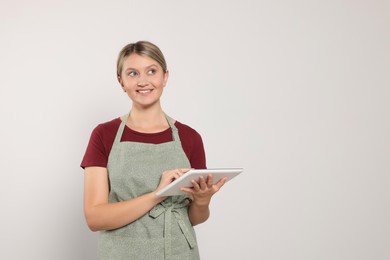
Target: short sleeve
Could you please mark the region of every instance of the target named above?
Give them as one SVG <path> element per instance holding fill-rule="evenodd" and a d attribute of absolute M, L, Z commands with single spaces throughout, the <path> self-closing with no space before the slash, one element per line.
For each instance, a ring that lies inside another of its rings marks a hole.
<path fill-rule="evenodd" d="M 206 159 L 204 147 L 202 139 L 199 133 L 195 132 L 193 140 L 194 141 L 193 148 L 192 153 L 191 151 L 190 161 L 191 167 L 197 169 L 206 169 Z"/>
<path fill-rule="evenodd" d="M 206 169 L 206 158 L 205 151 L 202 139 L 200 134 L 194 129 L 185 124 L 176 121 L 175 125 L 177 126 L 183 149 L 186 154 L 192 168 L 199 169 Z"/>
<path fill-rule="evenodd" d="M 107 167 L 108 159 L 108 155 L 109 155 L 106 150 L 104 145 L 102 133 L 103 127 L 99 124 L 93 131 L 90 138 L 85 154 L 82 161 L 81 166 L 83 168 L 90 166 L 94 166 Z"/>

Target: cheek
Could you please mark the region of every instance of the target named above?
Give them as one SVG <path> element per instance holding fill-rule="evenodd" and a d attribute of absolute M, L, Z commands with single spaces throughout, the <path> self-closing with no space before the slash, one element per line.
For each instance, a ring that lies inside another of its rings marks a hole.
<path fill-rule="evenodd" d="M 127 88 L 131 88 L 135 86 L 136 86 L 137 82 L 136 80 L 132 79 L 126 79 L 122 81 L 124 83 L 121 85 Z"/>
<path fill-rule="evenodd" d="M 160 77 L 156 78 L 154 78 L 152 82 L 154 86 L 155 85 L 157 87 L 163 87 L 164 85 L 164 78 Z"/>

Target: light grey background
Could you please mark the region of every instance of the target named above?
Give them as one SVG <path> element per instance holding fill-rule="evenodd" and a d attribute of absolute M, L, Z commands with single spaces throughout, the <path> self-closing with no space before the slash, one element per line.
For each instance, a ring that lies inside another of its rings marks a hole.
<path fill-rule="evenodd" d="M 28 1 L 0 0 L 0 97 L 1 125 L 0 130 L 1 190 L 1 242 L 0 259 L 95 259 L 97 235 L 88 230 L 82 212 L 83 173 L 79 166 L 92 130 L 96 125 L 126 113 L 131 106 L 115 79 L 115 65 L 117 53 L 125 44 L 143 39 L 157 43 L 165 54 L 170 70 L 170 78 L 162 100 L 165 111 L 176 119 L 193 127 L 202 135 L 206 150 L 208 167 L 245 167 L 245 172 L 230 183 L 215 197 L 211 205 L 212 215 L 208 222 L 196 227 L 202 259 L 309 259 L 390 260 L 390 207 L 389 203 L 390 107 L 390 6 L 389 1 L 290 1 L 286 0 L 268 1 L 53 1 L 46 0 Z"/>

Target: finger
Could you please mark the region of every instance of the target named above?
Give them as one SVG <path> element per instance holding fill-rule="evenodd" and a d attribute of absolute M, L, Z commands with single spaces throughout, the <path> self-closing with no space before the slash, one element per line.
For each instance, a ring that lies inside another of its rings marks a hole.
<path fill-rule="evenodd" d="M 216 186 L 218 190 L 226 183 L 227 179 L 227 177 L 225 177 L 221 179 L 214 185 Z"/>
<path fill-rule="evenodd" d="M 205 190 L 207 187 L 206 182 L 203 176 L 200 176 L 199 179 L 199 185 L 201 190 Z"/>
<path fill-rule="evenodd" d="M 207 180 L 207 187 L 210 188 L 212 187 L 213 183 L 213 178 L 212 174 L 209 174 Z"/>
<path fill-rule="evenodd" d="M 176 179 L 180 177 L 181 175 L 181 173 L 176 170 L 172 170 L 174 171 L 170 171 L 168 175 L 170 179 Z"/>
<path fill-rule="evenodd" d="M 199 191 L 200 189 L 200 187 L 198 183 L 194 180 L 191 181 L 191 182 L 193 186 L 193 188 L 195 191 Z"/>
<path fill-rule="evenodd" d="M 175 170 L 169 170 L 171 171 L 167 171 L 163 172 L 163 177 L 170 178 L 174 178 L 175 174 L 177 174 L 177 171 Z"/>
<path fill-rule="evenodd" d="M 180 176 L 182 176 L 184 172 L 183 171 L 182 169 L 178 169 L 174 171 Z"/>
<path fill-rule="evenodd" d="M 182 172 L 183 173 L 189 172 L 187 171 L 194 169 L 192 168 L 182 168 L 180 169 Z"/>
<path fill-rule="evenodd" d="M 192 194 L 194 193 L 194 190 L 190 188 L 183 187 L 179 189 L 187 193 Z"/>

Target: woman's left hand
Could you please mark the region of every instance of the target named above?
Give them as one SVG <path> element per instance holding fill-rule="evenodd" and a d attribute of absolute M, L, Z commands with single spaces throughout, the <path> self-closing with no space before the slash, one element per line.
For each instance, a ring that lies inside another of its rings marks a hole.
<path fill-rule="evenodd" d="M 193 196 L 193 203 L 195 203 L 200 206 L 208 206 L 210 202 L 211 198 L 225 183 L 227 179 L 227 177 L 225 177 L 221 179 L 215 184 L 213 184 L 213 178 L 212 174 L 209 174 L 206 181 L 202 175 L 199 179 L 199 183 L 194 180 L 192 180 L 193 187 L 191 188 L 181 188 L 181 190 L 186 192 Z"/>

